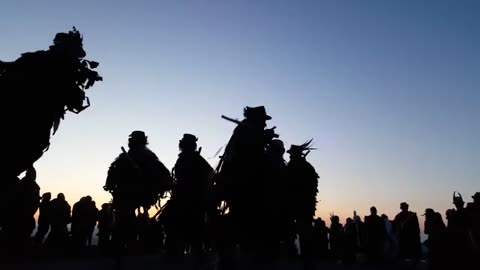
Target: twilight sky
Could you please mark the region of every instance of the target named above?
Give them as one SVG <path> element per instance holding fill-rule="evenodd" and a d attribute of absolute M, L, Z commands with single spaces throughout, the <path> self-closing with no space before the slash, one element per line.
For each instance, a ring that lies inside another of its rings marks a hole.
<path fill-rule="evenodd" d="M 480 187 L 480 1 L 454 1 L 380 1 L 266 1 L 35 1 L 3 0 L 0 6 L 0 60 L 13 62 L 22 52 L 48 49 L 56 32 L 65 32 L 76 26 L 84 36 L 84 46 L 88 59 L 100 62 L 99 70 L 104 79 L 88 92 L 92 106 L 77 116 L 69 112 L 52 141 L 50 149 L 36 164 L 41 192 L 64 192 L 71 205 L 84 195 L 91 195 L 98 205 L 109 200 L 109 194 L 102 189 L 109 165 L 127 143 L 128 134 L 134 129 L 144 130 L 149 137 L 151 148 L 170 169 L 174 165 L 178 152 L 178 141 L 184 133 L 197 134 L 204 157 L 209 158 L 228 141 L 235 125 L 220 118 L 221 114 L 241 119 L 243 107 L 265 105 L 272 118 L 268 126 L 275 126 L 287 146 L 313 138 L 317 149 L 307 156 L 320 175 L 317 214 L 325 219 L 333 211 L 340 215 L 342 224 L 354 209 L 363 217 L 372 205 L 392 218 L 399 210 L 399 203 L 406 200 L 413 211 L 421 214 L 427 206 L 443 213 L 450 207 L 453 190 L 460 191 L 467 202 Z M 214 167 L 219 159 L 212 158 L 208 160 Z"/>

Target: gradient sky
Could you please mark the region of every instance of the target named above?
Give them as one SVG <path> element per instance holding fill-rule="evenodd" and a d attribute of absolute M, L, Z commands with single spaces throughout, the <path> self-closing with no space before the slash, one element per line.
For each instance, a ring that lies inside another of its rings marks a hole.
<path fill-rule="evenodd" d="M 235 125 L 220 118 L 221 114 L 241 119 L 244 106 L 265 105 L 273 119 L 269 122 L 288 146 L 313 138 L 317 149 L 307 156 L 320 175 L 317 214 L 326 219 L 332 211 L 339 214 L 342 222 L 356 210 L 362 218 L 373 204 L 392 218 L 399 210 L 399 202 L 408 201 L 411 209 L 421 215 L 427 206 L 443 213 L 451 206 L 452 191 L 460 191 L 467 202 L 473 193 L 480 190 L 480 1 L 276 1 L 114 1 L 1 1 L 0 8 L 0 60 L 13 62 L 22 52 L 48 49 L 56 32 L 69 31 L 73 25 L 83 33 L 87 58 L 100 62 L 99 71 L 105 80 L 87 92 L 93 106 L 78 115 L 69 112 L 52 141 L 50 149 L 36 164 L 41 192 L 64 193 L 71 204 L 89 193 L 99 205 L 111 198 L 102 188 L 109 165 L 127 143 L 128 134 L 134 129 L 144 130 L 149 137 L 151 148 L 170 169 L 174 165 L 178 152 L 178 141 L 184 133 L 197 134 L 204 157 L 209 158 L 228 141 Z M 218 158 L 210 158 L 209 163 L 216 165 Z"/>

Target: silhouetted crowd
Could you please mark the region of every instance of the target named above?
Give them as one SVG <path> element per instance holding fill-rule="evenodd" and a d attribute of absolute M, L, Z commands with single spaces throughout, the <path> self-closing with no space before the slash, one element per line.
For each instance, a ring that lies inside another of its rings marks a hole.
<path fill-rule="evenodd" d="M 218 254 L 220 268 L 231 269 L 238 252 L 249 256 L 258 266 L 281 257 L 297 257 L 304 261 L 306 268 L 312 267 L 317 259 L 328 259 L 346 263 L 362 262 L 381 263 L 399 260 L 416 261 L 427 256 L 432 268 L 443 266 L 465 266 L 478 260 L 480 237 L 480 192 L 475 193 L 466 207 L 461 194 L 453 195 L 454 208 L 445 213 L 446 225 L 441 214 L 429 208 L 425 210 L 424 232 L 429 238 L 422 244 L 420 238 L 420 226 L 417 214 L 410 211 L 407 202 L 400 203 L 401 211 L 391 220 L 385 215 L 379 216 L 375 207 L 370 207 L 370 214 L 362 219 L 355 213 L 342 224 L 339 217 L 332 214 L 330 227 L 320 218 L 315 218 L 319 176 L 306 157 L 312 149 L 312 139 L 300 145 L 291 145 L 288 151 L 273 129 L 267 129 L 266 121 L 270 119 L 263 107 L 246 107 L 244 111 L 245 120 L 240 121 L 224 117 L 237 125 L 215 170 L 202 156 L 197 146 L 198 137 L 186 133 L 179 142 L 180 153 L 172 171 L 168 170 L 148 147 L 148 138 L 143 131 L 134 131 L 129 135 L 128 152 L 122 146 L 122 152 L 110 166 L 104 189 L 112 194 L 112 202 L 102 204 L 100 211 L 90 196 L 83 197 L 71 207 L 61 192 L 52 201 L 50 192 L 41 196 L 33 166 L 26 171 L 25 177 L 16 181 L 13 197 L 15 201 L 0 219 L 0 244 L 4 255 L 27 255 L 41 250 L 54 255 L 80 254 L 92 249 L 92 239 L 96 226 L 98 239 L 97 251 L 101 254 L 126 254 L 164 253 L 171 257 L 193 256 L 200 261 L 208 254 Z M 157 207 L 156 215 L 150 216 L 149 211 L 153 206 Z M 283 158 L 285 151 L 291 156 L 287 163 Z M 38 209 L 39 213 L 36 227 L 34 216 Z"/>

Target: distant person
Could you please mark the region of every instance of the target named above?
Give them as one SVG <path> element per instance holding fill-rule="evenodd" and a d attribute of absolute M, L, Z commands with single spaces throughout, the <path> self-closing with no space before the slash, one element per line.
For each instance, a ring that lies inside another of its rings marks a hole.
<path fill-rule="evenodd" d="M 389 219 L 387 215 L 383 214 L 381 216 L 382 220 L 383 219 L 385 227 L 385 231 L 386 235 L 384 245 L 384 258 L 388 260 L 392 260 L 397 256 L 398 250 L 398 240 L 396 235 L 394 232 L 393 223 Z"/>
<path fill-rule="evenodd" d="M 344 251 L 344 231 L 343 226 L 340 222 L 340 221 L 339 217 L 335 215 L 331 215 L 330 219 L 331 221 L 329 232 L 330 251 L 331 251 L 333 257 L 338 260 L 342 260 L 343 255 Z"/>
<path fill-rule="evenodd" d="M 369 261 L 372 262 L 378 262 L 383 259 L 384 245 L 386 236 L 386 232 L 385 221 L 381 217 L 377 215 L 377 210 L 375 206 L 370 207 L 370 215 L 365 217 L 366 237 L 366 249 Z"/>
<path fill-rule="evenodd" d="M 86 230 L 87 232 L 87 246 L 91 246 L 92 245 L 92 241 L 93 233 L 97 224 L 97 222 L 99 218 L 99 211 L 96 206 L 96 201 L 92 200 L 90 196 L 87 196 L 87 198 L 90 198 L 89 201 L 90 202 L 88 207 L 87 208 Z"/>
<path fill-rule="evenodd" d="M 455 191 L 453 194 L 453 203 L 456 209 L 450 209 L 447 213 L 448 224 L 446 232 L 447 234 L 447 250 L 449 251 L 448 264 L 451 267 L 467 267 L 469 258 L 472 251 L 472 243 L 471 232 L 469 224 L 469 216 L 466 208 L 465 207 L 465 203 L 460 193 L 459 192 L 457 197 Z"/>
<path fill-rule="evenodd" d="M 313 245 L 313 252 L 315 257 L 319 259 L 324 259 L 328 258 L 329 254 L 329 250 L 328 245 L 329 247 L 328 236 L 328 229 L 326 226 L 325 221 L 319 217 L 314 220 L 313 231 L 313 239 L 312 237 Z"/>
<path fill-rule="evenodd" d="M 264 181 L 263 190 L 263 202 L 259 205 L 264 213 L 262 222 L 263 238 L 262 240 L 265 244 L 266 254 L 273 256 L 278 256 L 281 254 L 287 254 L 291 255 L 295 253 L 296 249 L 294 240 L 296 236 L 294 215 L 289 208 L 290 202 L 287 198 L 289 197 L 291 192 L 289 179 L 287 173 L 287 164 L 284 158 L 285 148 L 283 141 L 278 139 L 274 139 L 266 146 L 266 161 L 264 169 Z"/>
<path fill-rule="evenodd" d="M 36 226 L 35 222 L 34 215 L 38 209 L 40 201 L 40 189 L 36 181 L 36 177 L 37 177 L 35 168 L 32 165 L 26 172 L 24 177 L 16 183 L 16 188 L 14 194 L 14 204 L 10 206 L 10 215 L 7 219 L 2 230 L 6 238 L 4 241 L 7 246 L 7 251 L 13 254 L 24 254 L 31 247 L 31 235 Z"/>
<path fill-rule="evenodd" d="M 69 236 L 69 232 L 67 226 L 71 221 L 71 207 L 66 200 L 63 193 L 59 193 L 56 198 L 52 200 L 51 205 L 51 229 L 47 239 L 47 245 L 52 248 L 59 250 L 65 247 Z"/>
<path fill-rule="evenodd" d="M 440 214 L 432 209 L 427 207 L 424 214 L 425 218 L 424 227 L 424 232 L 428 237 L 426 244 L 429 250 L 428 257 L 430 261 L 431 269 L 441 269 L 443 265 L 442 263 L 443 259 L 447 255 L 445 252 L 446 231 L 446 227 Z"/>
<path fill-rule="evenodd" d="M 98 246 L 101 251 L 105 252 L 108 250 L 115 222 L 114 214 L 111 203 L 104 203 L 101 207 L 99 214 L 98 227 Z"/>
<path fill-rule="evenodd" d="M 472 196 L 473 202 L 468 205 L 467 207 L 467 211 L 469 215 L 469 219 L 470 227 L 472 230 L 472 236 L 473 256 L 479 259 L 480 255 L 480 192 L 477 192 Z"/>
<path fill-rule="evenodd" d="M 394 221 L 395 230 L 398 236 L 399 242 L 399 254 L 402 259 L 416 260 L 420 258 L 421 251 L 420 234 L 420 230 L 418 218 L 416 213 L 409 211 L 409 206 L 406 202 L 402 202 L 400 205 L 401 212 L 396 215 Z"/>
<path fill-rule="evenodd" d="M 39 208 L 38 225 L 37 232 L 35 235 L 34 240 L 36 245 L 38 246 L 42 245 L 43 242 L 46 235 L 50 229 L 51 219 L 51 192 L 47 192 L 42 195 L 42 197 Z"/>
<path fill-rule="evenodd" d="M 355 260 L 356 250 L 358 235 L 358 229 L 355 223 L 352 218 L 348 217 L 346 221 L 345 225 L 343 229 L 343 234 L 344 238 L 343 247 L 342 261 L 349 264 L 354 262 Z"/>

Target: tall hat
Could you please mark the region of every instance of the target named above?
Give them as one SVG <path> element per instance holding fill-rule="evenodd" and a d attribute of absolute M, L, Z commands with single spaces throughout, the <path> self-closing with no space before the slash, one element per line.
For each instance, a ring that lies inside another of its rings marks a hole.
<path fill-rule="evenodd" d="M 455 192 L 454 190 L 453 195 L 453 201 L 454 205 L 456 203 L 464 203 L 463 199 L 460 193 L 459 192 Z M 455 196 L 455 193 L 459 194 L 457 195 L 459 196 Z"/>
<path fill-rule="evenodd" d="M 270 120 L 273 118 L 267 114 L 264 106 L 252 107 L 248 107 L 248 106 L 244 108 L 244 112 L 243 114 L 245 118 L 250 119 L 269 120 Z"/>
<path fill-rule="evenodd" d="M 179 141 L 182 142 L 189 143 L 193 143 L 197 142 L 198 138 L 194 135 L 185 133 L 184 135 L 183 133 L 183 138 Z"/>
<path fill-rule="evenodd" d="M 301 145 L 294 145 L 292 144 L 290 148 L 287 152 L 287 153 L 293 154 L 291 153 L 305 154 L 302 152 L 307 151 L 315 150 L 317 148 L 313 148 L 312 145 L 313 138 L 308 141 L 304 143 Z"/>

